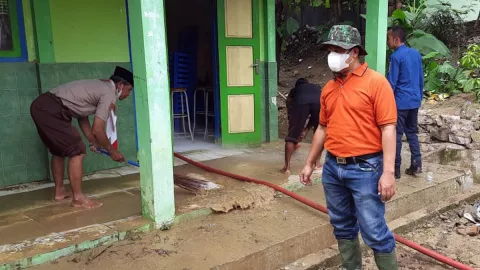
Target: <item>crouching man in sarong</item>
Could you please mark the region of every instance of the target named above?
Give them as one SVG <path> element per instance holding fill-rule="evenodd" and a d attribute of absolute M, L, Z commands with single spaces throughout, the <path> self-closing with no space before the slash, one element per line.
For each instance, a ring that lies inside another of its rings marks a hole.
<path fill-rule="evenodd" d="M 94 208 L 99 207 L 103 204 L 87 198 L 82 191 L 83 161 L 86 154 L 86 147 L 78 131 L 72 124 L 72 118 L 76 118 L 82 132 L 89 142 L 91 151 L 96 151 L 97 147 L 103 148 L 110 153 L 112 160 L 124 163 L 125 157 L 111 145 L 105 131 L 105 127 L 111 110 L 115 110 L 117 99 L 122 100 L 129 96 L 134 84 L 133 75 L 130 71 L 117 66 L 114 73 L 109 80 L 83 80 L 71 82 L 57 87 L 35 99 L 31 105 L 30 110 L 31 115 L 41 139 L 52 155 L 51 168 L 55 184 L 55 200 L 61 200 L 72 197 L 72 207 Z M 66 191 L 63 181 L 64 177 L 65 158 L 68 158 L 68 176 L 72 191 Z M 91 127 L 88 117 L 95 114 L 93 125 Z"/>

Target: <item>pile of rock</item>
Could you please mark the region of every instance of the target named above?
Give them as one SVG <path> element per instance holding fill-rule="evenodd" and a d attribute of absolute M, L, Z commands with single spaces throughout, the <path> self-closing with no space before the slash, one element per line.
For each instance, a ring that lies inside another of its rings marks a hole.
<path fill-rule="evenodd" d="M 437 114 L 431 110 L 420 110 L 418 119 L 419 123 L 419 139 L 421 143 L 451 143 L 459 146 L 458 148 L 480 149 L 480 110 L 470 110 L 467 108 L 461 110 L 460 115 L 451 115 Z"/>

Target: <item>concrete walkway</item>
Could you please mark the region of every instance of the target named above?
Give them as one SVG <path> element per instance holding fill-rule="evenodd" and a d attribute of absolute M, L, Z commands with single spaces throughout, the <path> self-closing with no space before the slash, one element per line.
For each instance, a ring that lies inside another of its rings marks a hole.
<path fill-rule="evenodd" d="M 262 186 L 237 181 L 203 171 L 190 165 L 180 165 L 175 168 L 176 173 L 204 178 L 222 185 L 221 189 L 195 196 L 180 189 L 176 190 L 177 221 L 182 221 L 170 230 L 148 234 L 140 242 L 132 240 L 115 244 L 108 250 L 113 252 L 95 259 L 95 263 L 89 262 L 88 269 L 128 269 L 140 262 L 147 269 L 207 269 L 217 266 L 221 269 L 276 269 L 309 254 L 331 246 L 334 242 L 327 216 Z M 153 228 L 149 222 L 140 218 L 140 202 L 138 174 L 86 181 L 85 185 L 90 194 L 95 194 L 105 203 L 104 207 L 91 211 L 72 209 L 65 203 L 47 203 L 51 190 L 40 190 L 1 197 L 0 200 L 14 196 L 1 205 L 0 242 L 0 262 L 11 266 L 17 264 L 29 266 L 54 260 L 62 256 L 126 239 L 140 231 L 148 231 Z M 216 153 L 193 153 L 189 156 L 215 168 L 272 182 L 297 191 L 303 196 L 324 205 L 323 188 L 318 184 L 304 189 L 298 181 L 298 176 L 288 176 L 281 173 L 283 157 L 283 143 L 274 143 L 255 149 L 246 149 L 226 157 Z M 406 177 L 399 181 L 396 198 L 387 205 L 387 219 L 393 220 L 462 192 L 463 170 L 447 168 L 437 164 L 426 164 L 425 168 L 434 171 L 434 184 L 427 184 L 423 177 L 416 178 Z M 54 265 L 44 265 L 42 269 L 84 269 L 86 264 L 71 264 L 72 257 Z M 294 156 L 292 172 L 299 172 L 308 152 L 307 144 Z M 129 258 L 128 251 L 136 252 L 135 259 Z M 215 154 L 219 156 L 214 160 L 207 160 Z M 162 252 L 161 264 L 157 261 Z M 28 208 L 28 204 L 39 207 Z M 166 250 L 169 256 L 163 256 Z M 23 236 L 17 236 L 23 231 Z M 83 263 L 89 260 L 84 258 Z"/>

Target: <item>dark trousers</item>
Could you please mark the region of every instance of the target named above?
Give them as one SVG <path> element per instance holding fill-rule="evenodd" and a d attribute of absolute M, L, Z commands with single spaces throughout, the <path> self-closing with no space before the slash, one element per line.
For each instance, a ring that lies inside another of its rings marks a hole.
<path fill-rule="evenodd" d="M 316 103 L 312 103 L 310 104 L 293 104 L 289 111 L 289 128 L 287 136 L 285 139 L 285 142 L 291 142 L 297 144 L 301 136 L 302 132 L 305 127 L 309 116 L 311 116 L 307 127 L 313 127 L 314 133 L 318 126 L 319 122 L 320 104 Z"/>
<path fill-rule="evenodd" d="M 322 182 L 324 189 L 330 221 L 334 229 L 334 234 L 337 239 L 353 240 L 357 238 L 359 230 L 365 243 L 377 253 L 390 253 L 394 251 L 395 247 L 395 240 L 393 235 L 387 226 L 385 218 L 385 204 L 378 193 L 378 186 L 379 180 L 383 172 L 383 156 L 379 156 L 368 159 L 366 163 L 349 164 L 347 165 L 338 164 L 336 160 L 332 155 L 328 153 L 323 168 Z"/>
<path fill-rule="evenodd" d="M 395 164 L 395 168 L 399 171 L 401 164 L 402 138 L 405 132 L 410 149 L 411 155 L 411 166 L 415 165 L 416 166 L 421 167 L 421 156 L 420 147 L 418 139 L 418 107 L 417 109 L 403 110 L 398 110 L 398 117 L 396 130 L 397 134 L 396 157 Z"/>

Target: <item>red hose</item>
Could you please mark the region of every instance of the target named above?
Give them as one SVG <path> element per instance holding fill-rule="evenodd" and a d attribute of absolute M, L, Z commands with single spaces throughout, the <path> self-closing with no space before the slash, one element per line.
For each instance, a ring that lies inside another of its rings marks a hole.
<path fill-rule="evenodd" d="M 192 160 L 181 155 L 177 153 L 174 153 L 174 156 L 184 161 L 193 165 L 201 168 L 207 171 L 222 175 L 235 179 L 248 182 L 264 185 L 269 187 L 301 202 L 326 214 L 328 212 L 327 208 L 321 205 L 299 195 L 277 185 L 264 181 L 239 175 L 227 172 L 213 168 Z M 457 269 L 464 270 L 476 270 L 471 267 L 461 263 L 453 259 L 440 254 L 432 250 L 426 248 L 414 242 L 394 234 L 395 239 L 399 242 L 428 256 L 441 262 Z"/>

